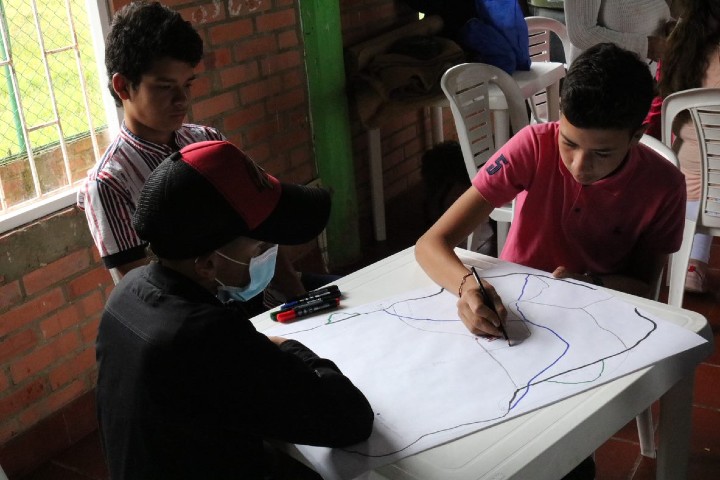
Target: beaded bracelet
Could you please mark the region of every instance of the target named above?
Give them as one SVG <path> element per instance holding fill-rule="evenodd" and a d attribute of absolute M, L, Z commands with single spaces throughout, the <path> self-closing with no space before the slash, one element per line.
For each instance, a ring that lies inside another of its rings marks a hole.
<path fill-rule="evenodd" d="M 473 275 L 471 274 L 473 273 L 469 273 L 465 275 L 462 278 L 458 291 L 458 297 L 460 298 L 462 294 L 462 290 L 467 278 Z"/>

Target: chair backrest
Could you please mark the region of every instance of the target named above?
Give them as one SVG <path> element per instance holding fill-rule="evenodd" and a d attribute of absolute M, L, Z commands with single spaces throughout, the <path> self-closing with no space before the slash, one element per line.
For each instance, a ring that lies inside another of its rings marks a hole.
<path fill-rule="evenodd" d="M 698 213 L 698 225 L 709 228 L 720 228 L 720 89 L 712 88 L 698 88 L 677 92 L 670 95 L 663 101 L 661 117 L 662 121 L 662 141 L 667 145 L 671 145 L 672 139 L 672 123 L 674 119 L 680 112 L 687 110 L 690 114 L 696 131 L 701 158 L 701 207 Z"/>
<path fill-rule="evenodd" d="M 679 168 L 679 161 L 674 151 L 667 145 L 663 143 L 659 140 L 655 138 L 650 135 L 645 134 L 640 138 L 640 143 L 650 148 L 657 153 L 662 156 L 669 161 L 674 165 Z"/>
<path fill-rule="evenodd" d="M 525 18 L 528 28 L 530 56 L 531 61 L 536 62 L 543 62 L 550 61 L 550 42 L 551 34 L 555 34 L 562 43 L 566 59 L 570 58 L 571 44 L 568 35 L 566 26 L 561 22 L 555 19 L 539 16 L 531 16 Z"/>
<path fill-rule="evenodd" d="M 555 34 L 562 43 L 566 59 L 570 58 L 571 44 L 567 32 L 566 26 L 560 21 L 550 18 L 538 16 L 525 17 L 528 29 L 530 58 L 531 62 L 550 62 L 550 44 L 551 34 Z M 547 110 L 547 94 L 544 89 L 531 97 L 528 101 L 534 121 L 540 123 L 547 122 L 549 117 Z"/>
<path fill-rule="evenodd" d="M 670 270 L 668 301 L 670 305 L 681 307 L 683 303 L 685 278 L 693 242 L 696 231 L 720 237 L 720 89 L 708 88 L 697 88 L 682 91 L 669 95 L 664 99 L 661 112 L 662 124 L 662 142 L 668 146 L 672 146 L 672 123 L 680 112 L 687 111 L 694 124 L 700 153 L 701 189 L 700 206 L 696 218 L 686 218 L 682 244 L 678 252 L 673 254 Z"/>
<path fill-rule="evenodd" d="M 500 68 L 480 63 L 465 63 L 453 67 L 447 70 L 441 79 L 441 87 L 449 101 L 466 167 L 470 180 L 474 177 L 479 167 L 485 163 L 496 150 L 492 132 L 491 113 L 489 106 L 489 89 L 495 84 L 505 97 L 509 110 L 510 125 L 513 134 L 529 124 L 523 95 L 514 79 Z"/>
<path fill-rule="evenodd" d="M 641 137 L 640 142 L 654 151 L 679 168 L 679 162 L 675 153 L 672 149 L 655 138 L 646 134 Z M 658 301 L 661 288 L 664 269 L 661 269 L 651 285 L 651 293 L 649 298 Z"/>

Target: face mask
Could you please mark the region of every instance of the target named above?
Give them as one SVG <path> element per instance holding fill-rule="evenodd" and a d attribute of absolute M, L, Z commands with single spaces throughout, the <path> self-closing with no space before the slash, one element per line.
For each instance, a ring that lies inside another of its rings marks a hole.
<path fill-rule="evenodd" d="M 278 246 L 275 245 L 258 256 L 251 258 L 249 264 L 235 260 L 219 252 L 214 252 L 222 257 L 232 262 L 244 265 L 249 265 L 249 270 L 250 282 L 245 287 L 236 287 L 226 285 L 218 279 L 215 279 L 220 285 L 217 292 L 217 298 L 223 302 L 227 302 L 233 300 L 244 302 L 249 300 L 257 295 L 266 288 L 274 275 Z"/>

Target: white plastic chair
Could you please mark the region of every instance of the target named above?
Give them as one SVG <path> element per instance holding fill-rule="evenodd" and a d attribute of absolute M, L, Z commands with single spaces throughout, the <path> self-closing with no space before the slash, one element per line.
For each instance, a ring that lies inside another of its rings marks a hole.
<path fill-rule="evenodd" d="M 566 59 L 570 58 L 571 44 L 567 32 L 566 26 L 560 21 L 550 18 L 538 16 L 525 17 L 528 29 L 530 61 L 535 62 L 550 62 L 550 39 L 552 34 L 556 35 L 562 43 Z M 547 94 L 546 90 L 542 90 L 534 95 L 528 102 L 532 112 L 532 116 L 535 122 L 540 123 L 548 122 L 548 115 Z"/>
<path fill-rule="evenodd" d="M 495 152 L 497 146 L 494 139 L 503 136 L 496 132 L 498 124 L 507 120 L 497 118 L 498 108 L 494 108 L 493 102 L 506 102 L 512 132 L 517 132 L 528 124 L 528 120 L 524 97 L 516 81 L 504 71 L 491 65 L 479 63 L 466 63 L 452 67 L 446 71 L 441 80 L 441 87 L 449 101 L 469 178 L 473 178 L 479 169 Z M 500 226 L 501 222 L 507 226 L 512 219 L 512 207 L 503 207 L 494 210 L 490 217 L 498 222 L 498 252 L 504 239 L 502 232 L 506 235 L 507 229 Z M 475 252 L 478 247 L 476 231 L 468 237 L 467 248 Z M 503 95 L 489 94 L 492 86 L 498 88 Z"/>
<path fill-rule="evenodd" d="M 654 439 L 654 426 L 651 407 L 639 414 L 636 418 L 641 454 L 644 456 L 654 458 L 656 457 L 656 451 Z M 669 147 L 650 135 L 642 135 L 640 142 L 654 151 L 679 168 L 679 162 L 674 152 Z M 658 300 L 662 284 L 663 270 L 659 271 L 657 276 L 654 280 L 651 290 L 651 299 Z"/>
<path fill-rule="evenodd" d="M 684 284 L 695 232 L 703 233 L 714 236 L 720 236 L 720 89 L 698 88 L 678 92 L 667 96 L 663 102 L 661 114 L 662 118 L 662 139 L 664 144 L 671 145 L 672 139 L 672 122 L 678 114 L 686 110 L 688 111 L 696 130 L 701 158 L 701 198 L 699 211 L 695 219 L 686 219 L 682 244 L 678 252 L 673 255 L 671 261 L 668 300 L 668 304 L 682 308 L 684 293 Z"/>

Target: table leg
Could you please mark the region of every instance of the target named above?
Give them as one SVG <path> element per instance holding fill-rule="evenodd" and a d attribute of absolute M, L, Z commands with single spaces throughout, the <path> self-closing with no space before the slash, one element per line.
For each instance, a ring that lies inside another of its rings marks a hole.
<path fill-rule="evenodd" d="M 443 107 L 431 107 L 432 139 L 433 145 L 440 143 L 444 140 L 443 121 Z"/>
<path fill-rule="evenodd" d="M 376 241 L 382 241 L 386 240 L 385 210 L 384 199 L 384 190 L 382 166 L 382 156 L 380 128 L 368 129 L 368 152 L 371 193 L 371 200 L 373 216 L 375 236 Z"/>
<path fill-rule="evenodd" d="M 682 480 L 687 478 L 688 461 L 690 448 L 692 404 L 694 379 L 694 372 L 681 379 L 660 398 L 660 414 L 658 430 L 659 441 L 657 457 L 657 465 L 656 480 Z"/>

